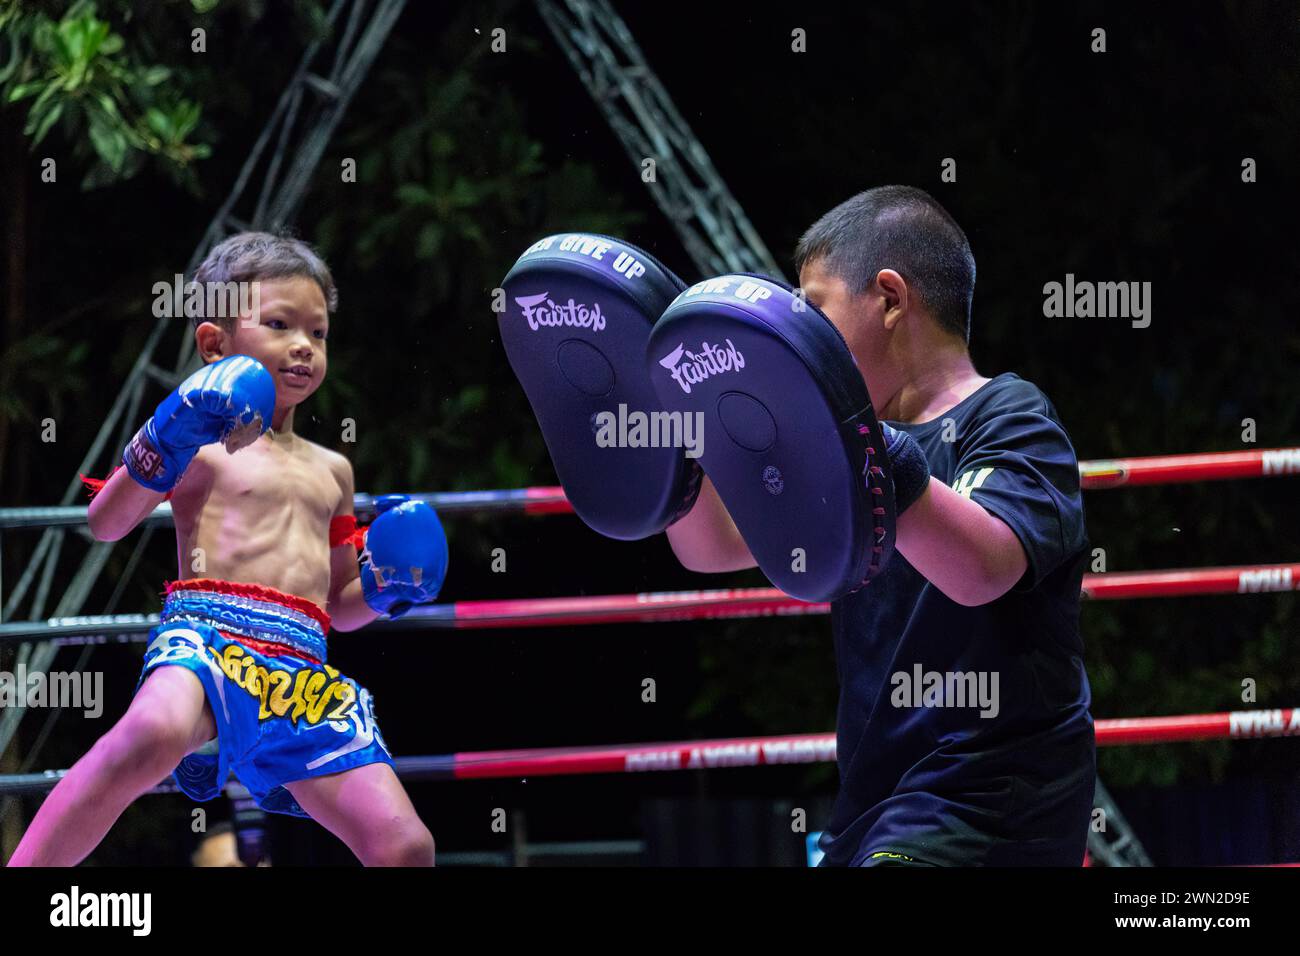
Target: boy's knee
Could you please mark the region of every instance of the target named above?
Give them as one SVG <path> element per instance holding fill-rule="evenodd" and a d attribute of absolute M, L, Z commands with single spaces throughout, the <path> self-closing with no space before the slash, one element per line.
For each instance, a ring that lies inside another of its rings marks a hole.
<path fill-rule="evenodd" d="M 366 858 L 363 862 L 368 866 L 411 867 L 434 866 L 435 844 L 432 834 L 418 819 L 413 824 L 397 827 L 376 838 L 367 848 Z"/>

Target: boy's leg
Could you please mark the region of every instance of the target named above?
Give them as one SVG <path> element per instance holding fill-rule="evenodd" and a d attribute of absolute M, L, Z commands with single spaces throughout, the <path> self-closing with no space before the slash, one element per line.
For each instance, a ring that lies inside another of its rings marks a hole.
<path fill-rule="evenodd" d="M 199 678 L 182 666 L 162 666 L 147 676 L 125 714 L 68 772 L 44 801 L 10 860 L 9 865 L 61 866 L 77 864 L 98 845 L 126 807 L 173 771 L 182 758 L 216 736 L 216 726 Z"/>
<path fill-rule="evenodd" d="M 420 819 L 392 767 L 385 763 L 373 763 L 338 773 L 284 783 L 285 787 L 308 814 L 346 844 L 365 866 L 433 866 L 435 849 L 433 837 Z"/>

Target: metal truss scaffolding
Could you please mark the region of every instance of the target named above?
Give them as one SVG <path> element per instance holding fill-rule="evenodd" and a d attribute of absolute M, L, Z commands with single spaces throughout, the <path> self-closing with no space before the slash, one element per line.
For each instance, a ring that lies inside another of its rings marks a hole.
<path fill-rule="evenodd" d="M 730 272 L 762 272 L 781 277 L 781 270 L 712 163 L 706 150 L 678 111 L 624 23 L 607 0 L 538 0 L 538 10 L 638 170 L 647 158 L 655 162 L 655 181 L 647 183 L 652 197 L 675 228 L 694 264 L 704 276 Z"/>

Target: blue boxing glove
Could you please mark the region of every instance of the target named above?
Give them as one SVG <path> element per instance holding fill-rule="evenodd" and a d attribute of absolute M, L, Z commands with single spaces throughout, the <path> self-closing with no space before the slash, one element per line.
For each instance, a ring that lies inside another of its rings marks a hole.
<path fill-rule="evenodd" d="M 880 424 L 886 443 L 886 451 L 893 479 L 895 495 L 895 514 L 900 515 L 922 495 L 928 486 L 931 474 L 924 452 L 917 441 L 907 432 L 893 427 L 881 420 Z"/>
<path fill-rule="evenodd" d="M 257 360 L 245 355 L 233 355 L 196 371 L 158 405 L 153 416 L 144 424 L 124 450 L 122 460 L 133 479 L 153 491 L 166 492 L 175 487 L 201 446 L 221 441 L 231 453 L 252 443 L 270 426 L 275 405 L 276 387 L 270 372 Z"/>
<path fill-rule="evenodd" d="M 376 499 L 377 516 L 366 532 L 364 548 L 360 555 L 362 589 L 365 602 L 373 609 L 397 619 L 415 604 L 431 602 L 437 597 L 444 580 L 448 564 L 448 547 L 441 524 L 434 510 L 423 501 L 411 501 L 407 495 L 386 495 Z"/>

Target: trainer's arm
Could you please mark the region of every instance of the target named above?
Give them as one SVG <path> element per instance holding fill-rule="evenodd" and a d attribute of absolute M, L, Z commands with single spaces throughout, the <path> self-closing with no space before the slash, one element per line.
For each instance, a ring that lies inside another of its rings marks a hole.
<path fill-rule="evenodd" d="M 157 492 L 145 487 L 134 480 L 126 468 L 122 467 L 115 470 L 91 501 L 88 510 L 88 525 L 92 536 L 98 541 L 117 541 L 124 537 L 144 520 L 166 497 L 165 492 Z"/>
<path fill-rule="evenodd" d="M 756 567 L 757 563 L 709 478 L 705 477 L 696 501 L 690 512 L 667 529 L 666 533 L 673 551 L 680 562 L 688 570 L 705 573 L 720 573 Z"/>
<path fill-rule="evenodd" d="M 353 631 L 370 623 L 380 616 L 364 600 L 356 548 L 349 541 L 330 550 L 331 572 L 330 587 L 326 610 L 330 617 L 332 629 L 340 631 Z M 339 482 L 342 495 L 333 517 L 353 515 L 354 481 L 352 465 L 340 455 L 334 466 L 335 475 Z"/>
<path fill-rule="evenodd" d="M 950 599 L 964 606 L 977 606 L 991 602 L 1006 593 L 1021 579 L 1028 567 L 1028 560 L 1020 540 L 1007 524 L 970 499 L 961 495 L 937 479 L 931 478 L 926 490 L 897 520 L 896 548 L 913 567 Z"/>

